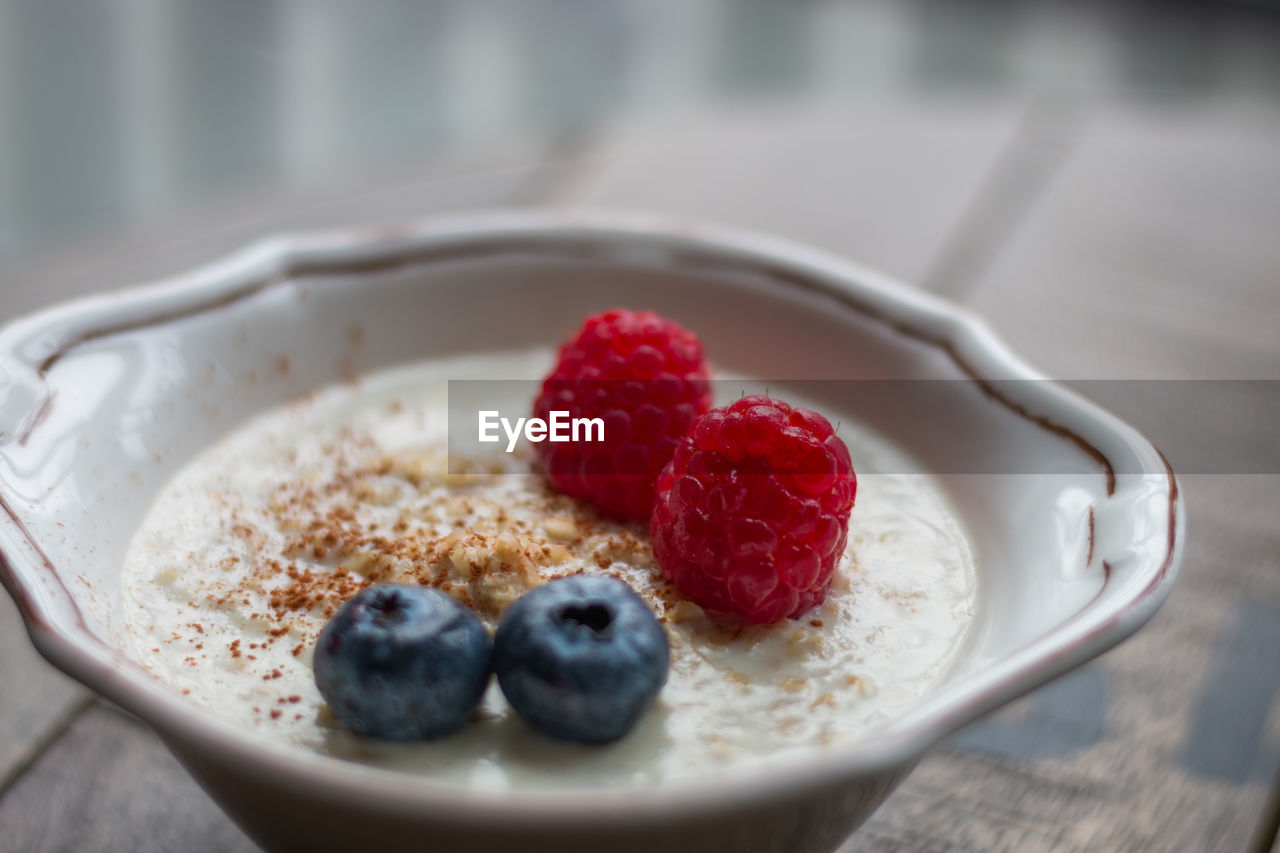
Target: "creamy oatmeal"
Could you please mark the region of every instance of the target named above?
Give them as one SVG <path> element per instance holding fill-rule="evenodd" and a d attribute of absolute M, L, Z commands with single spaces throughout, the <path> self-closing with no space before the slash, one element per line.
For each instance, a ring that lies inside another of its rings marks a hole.
<path fill-rule="evenodd" d="M 926 475 L 876 473 L 910 470 L 891 447 L 829 411 L 851 451 L 860 484 L 847 547 L 826 602 L 799 620 L 754 627 L 705 613 L 664 582 L 652 558 L 644 529 L 601 519 L 585 506 L 548 490 L 524 456 L 500 454 L 485 464 L 447 464 L 445 378 L 536 376 L 550 363 L 550 351 L 437 362 L 385 372 L 260 416 L 196 459 L 162 491 L 126 555 L 125 592 L 135 653 L 152 672 L 225 720 L 326 753 L 482 786 L 629 784 L 707 772 L 726 764 L 859 736 L 910 707 L 944 674 L 964 636 L 974 607 L 974 571 L 966 541 L 936 485 Z M 510 601 L 545 579 L 579 571 L 612 574 L 626 581 L 649 602 L 669 632 L 672 654 L 669 681 L 651 711 L 626 738 L 607 747 L 581 747 L 534 735 L 511 711 L 492 682 L 475 724 L 444 740 L 420 744 L 387 744 L 351 736 L 328 712 L 311 678 L 311 646 L 338 604 L 371 581 L 424 582 L 469 603 L 491 628 Z M 738 397 L 731 383 L 719 382 L 717 391 Z M 805 405 L 776 386 L 775 395 Z"/>

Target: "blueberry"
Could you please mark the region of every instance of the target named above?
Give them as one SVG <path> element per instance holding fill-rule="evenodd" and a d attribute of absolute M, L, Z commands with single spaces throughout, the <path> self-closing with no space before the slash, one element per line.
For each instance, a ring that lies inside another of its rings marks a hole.
<path fill-rule="evenodd" d="M 490 640 L 483 626 L 473 612 L 445 593 L 415 585 L 380 584 L 368 587 L 345 603 L 321 632 L 314 652 L 314 681 L 334 714 L 356 734 L 388 740 L 435 739 L 464 727 L 483 696 L 489 677 Z"/>
<path fill-rule="evenodd" d="M 553 738 L 584 743 L 604 743 L 621 737 L 629 731 L 654 700 L 668 676 L 669 648 L 666 633 L 644 601 L 625 583 L 612 577 L 577 575 L 554 580 L 532 590 L 510 606 L 502 618 L 494 640 L 493 667 L 505 696 L 519 715 L 534 729 Z"/>

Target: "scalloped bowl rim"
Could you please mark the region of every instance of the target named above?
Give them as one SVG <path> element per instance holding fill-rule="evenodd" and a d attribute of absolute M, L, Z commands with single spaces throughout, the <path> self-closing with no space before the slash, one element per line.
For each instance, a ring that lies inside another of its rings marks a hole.
<path fill-rule="evenodd" d="M 316 797 L 392 813 L 447 816 L 451 821 L 491 825 L 504 819 L 528 826 L 545 823 L 604 824 L 619 819 L 664 822 L 680 815 L 731 808 L 905 769 L 945 735 L 1098 655 L 1127 638 L 1152 616 L 1169 592 L 1183 549 L 1184 512 L 1174 473 L 1157 449 L 1134 429 L 1039 373 L 1011 352 L 980 319 L 964 309 L 844 259 L 781 238 L 663 216 L 617 212 L 562 213 L 501 210 L 430 219 L 412 223 L 282 235 L 260 241 L 222 261 L 164 281 L 65 303 L 13 322 L 0 331 L 0 375 L 35 372 L 41 362 L 15 353 L 15 345 L 36 332 L 62 329 L 60 348 L 45 355 L 45 363 L 89 338 L 130 330 L 130 320 L 162 313 L 172 318 L 244 298 L 325 262 L 378 263 L 440 249 L 511 245 L 643 246 L 657 244 L 769 269 L 835 296 L 852 309 L 892 324 L 897 330 L 942 349 L 974 378 L 1046 380 L 1019 384 L 1017 404 L 1031 411 L 1068 410 L 1117 436 L 1141 463 L 1141 474 L 1165 476 L 1170 509 L 1167 546 L 1139 569 L 1145 583 L 1135 596 L 1108 610 L 1089 605 L 1016 653 L 930 697 L 881 736 L 836 745 L 797 761 L 773 761 L 714 780 L 698 777 L 643 787 L 580 791 L 480 790 L 426 780 L 407 782 L 404 773 L 368 767 L 290 747 L 266 743 L 193 708 L 139 667 L 89 632 L 56 572 L 44 563 L 0 485 L 0 543 L 11 545 L 25 535 L 36 550 L 0 548 L 0 579 L 18 605 L 34 645 L 52 664 L 144 720 L 187 755 L 211 750 Z"/>

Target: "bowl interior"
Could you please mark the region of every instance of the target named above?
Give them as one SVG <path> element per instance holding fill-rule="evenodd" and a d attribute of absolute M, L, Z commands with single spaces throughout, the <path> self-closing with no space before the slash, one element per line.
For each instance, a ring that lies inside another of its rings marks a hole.
<path fill-rule="evenodd" d="M 1094 607 L 1086 633 L 1119 613 L 1152 584 L 1151 554 L 1164 548 L 1170 496 L 1142 442 L 1102 415 L 1006 362 L 947 341 L 947 318 L 931 307 L 889 317 L 876 287 L 858 299 L 733 254 L 673 252 L 662 240 L 613 238 L 484 245 L 457 252 L 415 246 L 315 253 L 285 274 L 256 258 L 174 288 L 100 299 L 12 326 L 0 340 L 8 355 L 0 422 L 20 427 L 0 437 L 0 493 L 28 540 L 7 529 L 0 543 L 12 563 L 37 544 L 52 571 L 24 574 L 24 594 L 46 612 L 78 612 L 88 630 L 112 648 L 120 648 L 119 570 L 132 535 L 159 488 L 200 449 L 259 411 L 328 384 L 387 366 L 441 356 L 552 345 L 571 333 L 586 313 L 617 305 L 652 308 L 697 331 L 716 366 L 746 376 L 805 385 L 805 395 L 857 414 L 860 424 L 890 439 L 940 478 L 974 547 L 980 606 L 966 646 L 943 687 L 901 725 L 956 711 L 955 698 L 989 684 L 994 669 L 1037 653 L 1035 645 Z M 972 379 L 993 370 L 1018 382 L 994 389 Z M 1009 682 L 1003 698 L 1029 685 Z"/>

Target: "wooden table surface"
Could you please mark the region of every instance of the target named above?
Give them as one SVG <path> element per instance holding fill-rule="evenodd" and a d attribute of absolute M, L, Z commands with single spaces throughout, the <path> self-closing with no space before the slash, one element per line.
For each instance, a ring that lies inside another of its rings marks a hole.
<path fill-rule="evenodd" d="M 982 103 L 927 101 L 845 111 L 764 110 L 601 128 L 569 138 L 526 141 L 307 196 L 240 199 L 172 222 L 86 244 L 0 271 L 0 316 L 12 316 L 75 294 L 142 281 L 208 260 L 268 231 L 386 220 L 493 205 L 639 207 L 709 218 L 800 238 L 864 262 L 972 307 L 1033 363 L 1056 377 L 1076 379 L 1280 379 L 1280 118 L 1223 107 L 1157 110 L 1116 103 L 1087 106 L 1006 101 Z M 1218 468 L 1192 452 L 1172 459 L 1186 495 L 1189 531 L 1183 571 L 1168 602 L 1147 627 L 1115 651 L 959 734 L 936 749 L 841 851 L 1231 851 L 1272 849 L 1262 823 L 1280 762 L 1280 471 Z M 89 694 L 37 658 L 8 599 L 0 613 L 0 850 L 254 850 L 141 723 Z M 1140 405 L 1121 412 L 1154 435 L 1210 433 L 1250 415 L 1206 405 L 1190 383 L 1169 383 L 1181 405 L 1168 423 Z M 1268 442 L 1274 423 L 1252 431 Z"/>

